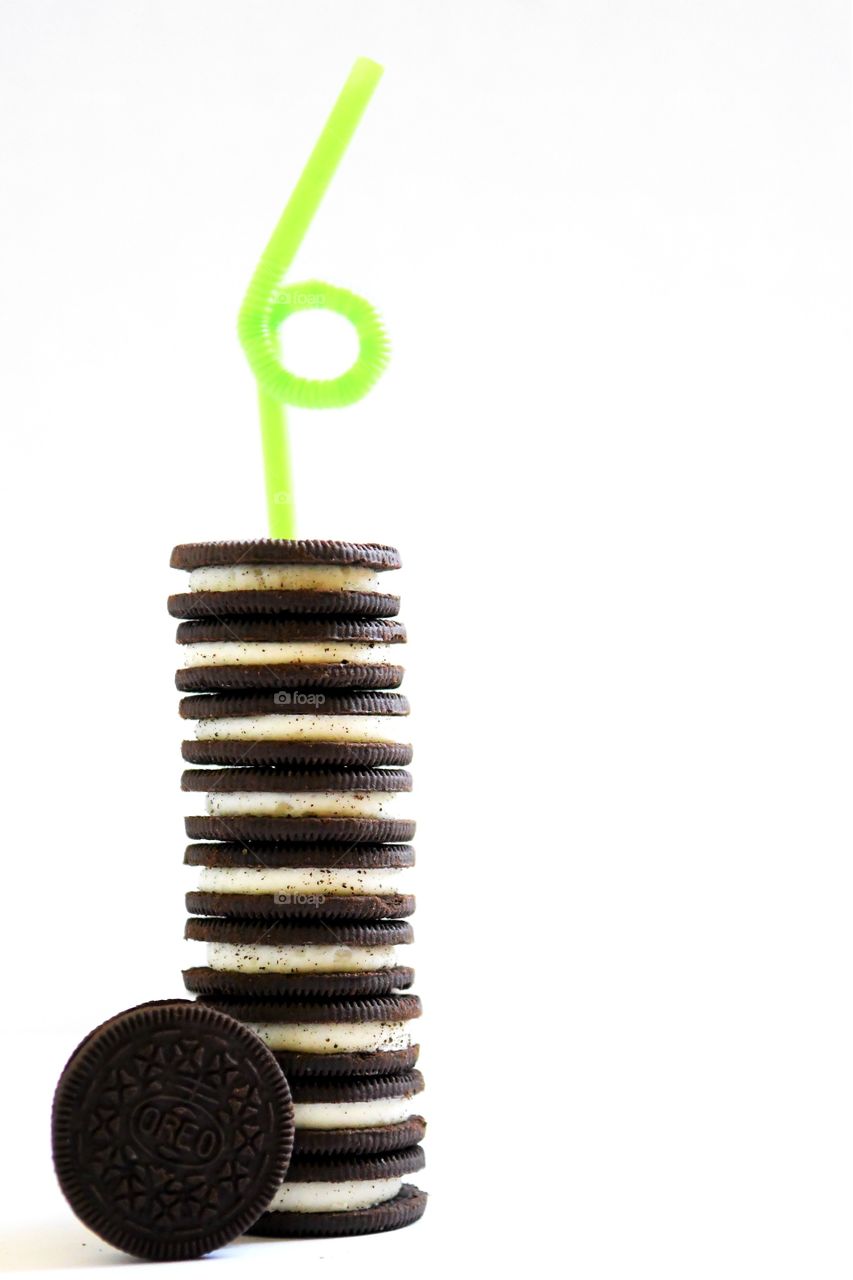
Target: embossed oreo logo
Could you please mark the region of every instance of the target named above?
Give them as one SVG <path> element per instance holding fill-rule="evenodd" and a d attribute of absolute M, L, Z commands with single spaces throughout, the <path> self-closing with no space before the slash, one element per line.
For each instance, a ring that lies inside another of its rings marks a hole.
<path fill-rule="evenodd" d="M 181 1166 L 206 1164 L 220 1153 L 223 1143 L 222 1133 L 213 1115 L 196 1100 L 190 1102 L 179 1098 L 162 1095 L 147 1099 L 134 1111 L 130 1124 L 131 1134 L 146 1153 L 158 1159 Z"/>

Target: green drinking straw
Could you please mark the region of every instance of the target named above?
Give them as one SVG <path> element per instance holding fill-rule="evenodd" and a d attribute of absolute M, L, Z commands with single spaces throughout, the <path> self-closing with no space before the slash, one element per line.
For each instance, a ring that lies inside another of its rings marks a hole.
<path fill-rule="evenodd" d="M 347 406 L 364 396 L 379 378 L 389 359 L 389 343 L 378 314 L 370 303 L 354 294 L 319 281 L 283 286 L 282 281 L 300 246 L 382 74 L 382 67 L 368 58 L 359 58 L 355 63 L 252 277 L 238 317 L 238 335 L 257 381 L 270 537 L 288 539 L 295 537 L 295 508 L 285 405 L 316 409 Z M 359 340 L 359 354 L 350 368 L 334 379 L 306 379 L 293 374 L 282 364 L 277 337 L 279 327 L 288 316 L 312 308 L 332 311 L 351 321 Z"/>

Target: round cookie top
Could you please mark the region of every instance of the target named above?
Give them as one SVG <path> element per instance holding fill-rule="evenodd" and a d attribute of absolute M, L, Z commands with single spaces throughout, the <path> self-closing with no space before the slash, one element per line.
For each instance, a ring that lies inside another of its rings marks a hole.
<path fill-rule="evenodd" d="M 237 617 L 224 621 L 220 619 L 197 619 L 180 622 L 176 630 L 176 642 L 182 644 L 237 642 L 250 643 L 285 643 L 292 642 L 325 643 L 351 643 L 363 645 L 382 645 L 406 643 L 406 630 L 404 624 L 396 619 L 345 619 L 337 618 L 319 619 L 253 618 Z"/>
<path fill-rule="evenodd" d="M 233 767 L 222 770 L 214 769 L 189 769 L 182 773 L 181 790 L 221 793 L 248 791 L 255 792 L 309 792 L 332 791 L 359 792 L 411 792 L 413 776 L 403 769 L 372 769 L 354 770 L 300 771 L 270 767 Z"/>
<path fill-rule="evenodd" d="M 82 1041 L 65 1066 L 55 1092 L 52 1117 L 53 1160 L 60 1186 L 76 1216 L 108 1243 L 134 1256 L 157 1261 L 195 1258 L 220 1247 L 242 1234 L 263 1213 L 288 1170 L 294 1135 L 293 1105 L 287 1083 L 271 1053 L 247 1027 L 211 1007 L 186 1000 L 155 1001 L 124 1011 L 99 1026 Z"/>
<path fill-rule="evenodd" d="M 183 862 L 190 866 L 218 868 L 245 868 L 261 870 L 275 868 L 340 869 L 391 869 L 411 867 L 415 864 L 415 850 L 411 844 L 327 844 L 321 847 L 296 843 L 288 845 L 272 842 L 257 842 L 249 846 L 233 842 L 201 842 L 187 845 Z"/>
<path fill-rule="evenodd" d="M 221 541 L 181 544 L 174 547 L 170 561 L 170 567 L 187 570 L 213 566 L 258 565 L 319 564 L 363 567 L 379 571 L 401 568 L 401 558 L 396 548 L 379 543 L 355 543 L 325 540 L 297 540 L 259 539 L 250 541 Z"/>
<path fill-rule="evenodd" d="M 410 704 L 404 695 L 394 692 L 357 691 L 340 693 L 302 693 L 285 690 L 269 690 L 261 692 L 202 694 L 189 695 L 181 699 L 178 712 L 183 719 L 196 720 L 245 717 L 254 718 L 266 715 L 354 716 L 405 716 L 410 714 Z"/>
<path fill-rule="evenodd" d="M 364 947 L 393 946 L 411 943 L 414 937 L 412 926 L 407 921 L 391 920 L 363 922 L 357 921 L 337 921 L 332 929 L 326 924 L 301 921 L 286 921 L 264 922 L 190 916 L 185 923 L 185 939 L 230 944 L 243 947 L 260 944 L 269 946 L 308 945 L 337 945 L 341 947 Z"/>
<path fill-rule="evenodd" d="M 329 1079 L 305 1078 L 296 1078 L 290 1083 L 294 1104 L 307 1103 L 372 1102 L 386 1099 L 413 1097 L 424 1089 L 424 1080 L 420 1071 L 412 1069 L 406 1072 L 376 1077 L 341 1077 Z"/>
<path fill-rule="evenodd" d="M 406 1021 L 418 1018 L 422 1015 L 422 1004 L 418 995 L 398 993 L 381 997 L 320 1001 L 278 999 L 258 1001 L 242 1001 L 238 999 L 203 998 L 206 1006 L 228 1013 L 233 1017 L 254 1022 L 275 1022 L 349 1023 Z"/>
<path fill-rule="evenodd" d="M 294 1157 L 290 1171 L 289 1182 L 324 1181 L 374 1180 L 401 1176 L 421 1170 L 426 1165 L 423 1148 L 417 1145 L 398 1151 L 366 1156 L 348 1155 L 323 1157 L 307 1156 Z"/>

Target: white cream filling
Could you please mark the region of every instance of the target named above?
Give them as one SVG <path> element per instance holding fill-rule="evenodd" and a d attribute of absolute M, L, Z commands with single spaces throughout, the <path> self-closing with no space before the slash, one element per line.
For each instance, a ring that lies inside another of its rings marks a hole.
<path fill-rule="evenodd" d="M 294 1103 L 295 1127 L 303 1129 L 331 1130 L 343 1128 L 363 1128 L 396 1124 L 406 1120 L 413 1114 L 412 1094 L 404 1096 L 356 1102 Z"/>
<path fill-rule="evenodd" d="M 357 566 L 315 565 L 261 565 L 242 564 L 231 566 L 211 566 L 194 569 L 188 574 L 189 591 L 282 590 L 360 591 L 385 593 L 394 590 L 388 579 L 388 571 L 377 571 Z"/>
<path fill-rule="evenodd" d="M 377 946 L 348 946 L 339 944 L 321 945 L 310 944 L 294 945 L 240 944 L 213 942 L 207 944 L 208 966 L 216 970 L 243 973 L 325 973 L 369 971 L 394 967 L 398 962 L 397 948 L 393 945 Z"/>
<path fill-rule="evenodd" d="M 280 817 L 407 818 L 411 803 L 408 792 L 362 792 L 342 791 L 286 792 L 244 792 L 208 793 L 206 801 L 207 813 L 212 816 L 226 817 L 247 816 Z"/>
<path fill-rule="evenodd" d="M 405 722 L 406 717 L 349 715 L 343 716 L 300 714 L 271 714 L 259 716 L 212 718 L 198 721 L 195 738 L 200 741 L 243 741 L 258 740 L 281 741 L 320 741 L 383 742 L 408 744 L 410 735 Z"/>
<path fill-rule="evenodd" d="M 285 1182 L 279 1188 L 268 1207 L 268 1211 L 303 1212 L 343 1211 L 367 1208 L 391 1199 L 399 1193 L 403 1181 L 401 1177 L 370 1180 L 353 1180 L 337 1182 Z"/>
<path fill-rule="evenodd" d="M 413 868 L 273 868 L 259 867 L 221 868 L 198 867 L 197 885 L 198 891 L 249 894 L 329 894 L 342 895 L 407 893 L 412 890 Z"/>
<path fill-rule="evenodd" d="M 397 656 L 391 652 L 393 646 L 386 644 L 361 644 L 353 642 L 246 642 L 237 640 L 183 645 L 183 668 L 215 666 L 228 666 L 280 664 L 340 664 L 384 666 L 399 662 L 400 645 L 396 646 Z"/>
<path fill-rule="evenodd" d="M 408 1048 L 411 1043 L 410 1021 L 397 1022 L 277 1023 L 244 1023 L 272 1050 L 326 1054 L 361 1052 L 390 1051 Z"/>

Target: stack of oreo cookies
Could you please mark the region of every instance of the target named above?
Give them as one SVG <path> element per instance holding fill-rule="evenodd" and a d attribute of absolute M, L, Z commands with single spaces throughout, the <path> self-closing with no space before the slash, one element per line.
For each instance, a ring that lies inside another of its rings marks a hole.
<path fill-rule="evenodd" d="M 295 1143 L 288 1175 L 253 1231 L 268 1235 L 345 1235 L 391 1229 L 415 1221 L 424 1211 L 426 1195 L 404 1179 L 423 1166 L 417 1096 L 423 1087 L 414 1028 L 421 1010 L 406 953 L 413 936 L 408 918 L 415 908 L 409 882 L 413 862 L 407 701 L 401 693 L 404 632 L 392 579 L 400 555 L 387 545 L 265 540 L 181 545 L 172 552 L 172 566 L 189 572 L 188 590 L 169 599 L 184 660 L 176 678 L 187 728 L 183 788 L 201 802 L 185 823 L 191 843 L 184 859 L 195 871 L 186 936 L 206 947 L 205 962 L 185 970 L 185 984 L 197 999 L 244 1022 L 270 1047 L 286 1075 L 296 1108 Z"/>

